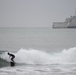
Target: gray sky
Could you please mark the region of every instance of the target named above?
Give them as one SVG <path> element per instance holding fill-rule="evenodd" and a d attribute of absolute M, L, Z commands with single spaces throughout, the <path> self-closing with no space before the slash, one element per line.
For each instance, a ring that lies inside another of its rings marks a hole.
<path fill-rule="evenodd" d="M 67 17 L 71 17 L 70 16 L 75 14 L 76 8 L 76 0 L 0 0 L 0 27 L 9 27 L 7 26 L 12 27 L 50 27 L 52 26 L 52 22 L 56 22 L 59 21 L 57 22 L 61 21 L 59 22 L 64 21 Z"/>

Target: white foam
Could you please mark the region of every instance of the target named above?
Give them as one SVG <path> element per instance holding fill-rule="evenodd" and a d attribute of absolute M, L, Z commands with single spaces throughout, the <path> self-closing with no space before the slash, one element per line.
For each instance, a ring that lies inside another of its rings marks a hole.
<path fill-rule="evenodd" d="M 14 53 L 16 57 L 15 60 L 16 63 L 20 63 L 31 64 L 47 64 L 60 63 L 76 63 L 76 47 L 72 48 L 71 48 L 67 50 L 65 49 L 58 53 L 52 53 L 54 54 L 43 52 L 45 51 L 41 51 L 32 49 L 27 50 L 25 49 L 21 49 L 16 53 Z M 4 54 L 3 53 L 1 57 L 6 60 L 9 61 L 10 61 L 9 57 L 8 56 L 6 51 Z"/>
<path fill-rule="evenodd" d="M 17 62 L 31 64 L 41 64 L 50 63 L 50 55 L 48 53 L 36 50 L 32 49 L 26 50 L 27 49 L 23 49 L 19 50 L 16 54 L 16 58 Z"/>

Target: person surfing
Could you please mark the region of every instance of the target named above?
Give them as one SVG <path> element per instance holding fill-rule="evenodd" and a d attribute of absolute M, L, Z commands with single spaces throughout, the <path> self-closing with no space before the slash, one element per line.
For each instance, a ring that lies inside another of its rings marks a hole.
<path fill-rule="evenodd" d="M 15 62 L 14 61 L 15 55 L 8 52 L 7 54 L 9 55 L 9 59 L 11 56 L 11 63 L 10 61 L 11 65 L 11 66 L 15 66 Z"/>

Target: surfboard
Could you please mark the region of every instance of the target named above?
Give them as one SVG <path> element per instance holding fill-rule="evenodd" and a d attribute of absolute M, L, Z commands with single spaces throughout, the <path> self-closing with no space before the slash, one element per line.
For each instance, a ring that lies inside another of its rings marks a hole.
<path fill-rule="evenodd" d="M 11 67 L 14 67 L 15 66 L 15 62 L 11 61 L 10 64 Z"/>

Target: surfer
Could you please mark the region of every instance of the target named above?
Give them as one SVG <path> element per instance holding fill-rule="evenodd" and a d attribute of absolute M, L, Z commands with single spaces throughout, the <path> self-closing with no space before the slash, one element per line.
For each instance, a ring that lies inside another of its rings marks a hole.
<path fill-rule="evenodd" d="M 13 63 L 14 61 L 15 55 L 8 52 L 9 58 L 10 56 Z"/>

